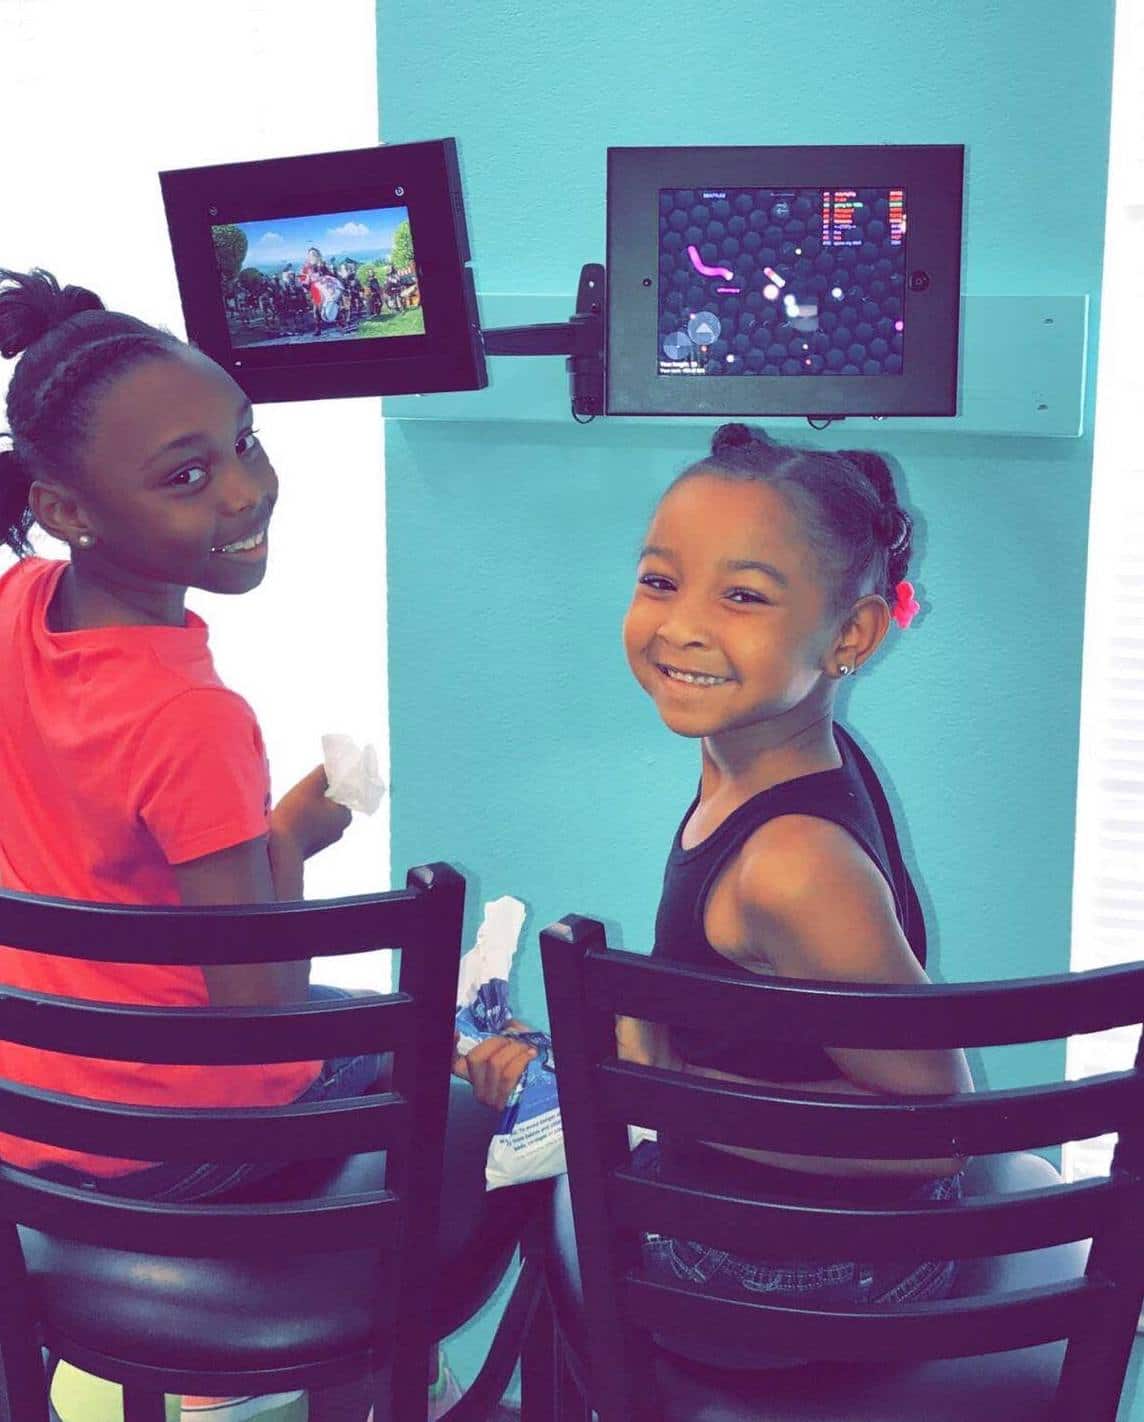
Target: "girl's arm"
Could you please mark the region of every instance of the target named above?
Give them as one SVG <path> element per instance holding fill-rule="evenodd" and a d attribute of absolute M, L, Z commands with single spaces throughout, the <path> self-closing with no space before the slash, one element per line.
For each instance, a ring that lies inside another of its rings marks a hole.
<path fill-rule="evenodd" d="M 303 861 L 339 839 L 352 818 L 350 810 L 324 797 L 328 785 L 323 767 L 319 766 L 288 792 L 270 814 L 270 833 L 193 861 L 171 866 L 183 905 L 211 905 L 276 902 L 303 898 Z M 275 964 L 247 964 L 203 967 L 211 1005 L 279 1005 L 307 999 L 310 964 L 308 960 Z"/>
<path fill-rule="evenodd" d="M 663 1024 L 647 1022 L 628 1017 L 616 1017 L 617 1052 L 620 1059 L 716 1080 L 789 1089 L 793 1086 L 810 1092 L 854 1096 L 875 1096 L 880 1094 L 844 1077 L 813 1081 L 769 1081 L 760 1077 L 750 1077 L 684 1062 L 670 1045 L 668 1028 Z M 957 1172 L 966 1162 L 958 1157 L 896 1161 L 806 1156 L 774 1151 L 748 1149 L 708 1142 L 711 1148 L 787 1169 L 834 1175 L 894 1174 L 932 1178 Z"/>
<path fill-rule="evenodd" d="M 272 874 L 268 836 L 263 836 L 198 859 L 172 866 L 182 905 L 209 906 L 275 902 L 279 897 Z M 202 966 L 211 1006 L 240 1005 L 278 1006 L 307 999 L 309 962 L 223 965 Z"/>
<path fill-rule="evenodd" d="M 744 932 L 744 947 L 733 959 L 749 971 L 813 980 L 922 985 L 930 981 L 900 930 L 888 884 L 865 852 L 847 832 L 827 821 L 805 816 L 784 816 L 763 826 L 746 845 L 731 873 L 733 895 Z M 873 1050 L 826 1047 L 843 1079 L 804 1084 L 806 1089 L 844 1095 L 948 1095 L 973 1090 L 972 1078 L 962 1050 Z M 760 1158 L 777 1165 L 826 1173 L 935 1175 L 951 1173 L 965 1164 L 959 1157 L 907 1161 L 837 1160 L 760 1152 Z"/>
<path fill-rule="evenodd" d="M 279 901 L 301 900 L 304 896 L 304 861 L 339 840 L 353 818 L 348 808 L 326 797 L 328 782 L 324 766 L 319 765 L 288 791 L 271 811 L 268 856 L 275 898 Z M 298 963 L 277 965 L 282 970 L 290 969 L 290 990 L 303 1000 L 307 997 L 310 963 L 306 960 Z"/>
<path fill-rule="evenodd" d="M 750 840 L 739 860 L 735 889 L 747 931 L 741 965 L 749 970 L 796 978 L 920 986 L 931 982 L 900 930 L 889 885 L 865 852 L 847 832 L 826 820 L 788 815 L 769 823 Z M 844 1075 L 860 1087 L 876 1092 L 908 1094 L 948 1094 L 974 1089 L 962 1050 L 870 1050 L 826 1048 Z"/>
<path fill-rule="evenodd" d="M 672 1070 L 686 1070 L 686 1065 L 671 1047 L 669 1029 L 665 1024 L 642 1021 L 631 1017 L 617 1016 L 615 1020 L 615 1031 L 618 1056 L 620 1060 Z"/>
<path fill-rule="evenodd" d="M 798 978 L 919 984 L 930 981 L 900 931 L 888 887 L 868 857 L 846 832 L 823 820 L 791 816 L 770 822 L 749 841 L 731 873 L 744 948 L 726 955 L 741 967 L 764 974 Z M 815 1093 L 870 1097 L 900 1094 L 950 1094 L 974 1089 L 962 1051 L 880 1051 L 826 1049 L 844 1076 L 793 1085 Z M 961 1157 L 901 1160 L 834 1158 L 708 1144 L 714 1148 L 783 1168 L 833 1175 L 905 1175 L 931 1178 L 955 1172 L 966 1164 Z M 684 1062 L 672 1048 L 666 1026 L 620 1016 L 616 1020 L 617 1051 L 621 1059 L 720 1080 L 790 1089 L 793 1083 L 739 1075 Z"/>
<path fill-rule="evenodd" d="M 276 899 L 282 900 L 303 898 L 303 861 L 339 840 L 353 818 L 351 812 L 345 807 L 327 798 L 328 782 L 324 768 L 321 764 L 304 777 L 281 799 L 271 812 L 269 852 Z"/>

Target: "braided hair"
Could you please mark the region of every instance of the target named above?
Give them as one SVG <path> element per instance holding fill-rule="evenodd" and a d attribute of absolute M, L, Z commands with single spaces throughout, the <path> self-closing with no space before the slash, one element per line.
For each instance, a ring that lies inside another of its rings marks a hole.
<path fill-rule="evenodd" d="M 27 504 L 31 485 L 36 478 L 54 475 L 74 483 L 78 457 L 99 392 L 138 361 L 183 348 L 179 339 L 128 315 L 106 310 L 100 298 L 90 290 L 70 285 L 61 288 L 53 274 L 35 267 L 28 274 L 0 268 L 0 355 L 6 359 L 20 357 L 6 395 L 8 431 L 0 433 L 11 445 L 0 452 L 0 538 L 19 558 L 29 554 L 28 534 L 34 518 Z"/>
<path fill-rule="evenodd" d="M 715 430 L 709 455 L 683 471 L 675 483 L 710 471 L 730 479 L 767 483 L 792 496 L 806 524 L 808 536 L 831 575 L 834 585 L 834 607 L 839 613 L 865 592 L 876 592 L 893 607 L 898 583 L 907 575 L 911 553 L 913 522 L 908 512 L 899 504 L 890 469 L 880 454 L 855 449 L 836 453 L 785 446 L 740 423 L 728 423 Z"/>

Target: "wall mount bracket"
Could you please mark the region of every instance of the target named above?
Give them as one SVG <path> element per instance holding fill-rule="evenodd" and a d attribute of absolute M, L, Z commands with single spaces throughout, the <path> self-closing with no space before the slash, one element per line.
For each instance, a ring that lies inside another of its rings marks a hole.
<path fill-rule="evenodd" d="M 564 355 L 570 378 L 572 415 L 579 419 L 604 414 L 605 346 L 604 314 L 606 297 L 606 273 L 603 264 L 591 263 L 582 266 L 578 286 L 575 311 L 569 321 L 488 329 L 482 332 L 485 354 L 489 356 Z"/>

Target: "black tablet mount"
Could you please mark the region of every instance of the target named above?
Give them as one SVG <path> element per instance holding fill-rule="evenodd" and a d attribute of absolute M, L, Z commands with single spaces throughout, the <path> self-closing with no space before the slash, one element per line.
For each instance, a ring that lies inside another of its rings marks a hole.
<path fill-rule="evenodd" d="M 578 285 L 575 312 L 569 321 L 488 329 L 483 331 L 484 351 L 488 356 L 564 355 L 570 377 L 573 418 L 585 419 L 604 414 L 605 369 L 604 360 L 605 332 L 606 276 L 603 264 L 586 264 L 582 268 Z"/>
<path fill-rule="evenodd" d="M 802 416 L 819 425 L 852 415 L 955 415 L 957 395 L 964 148 L 960 145 L 609 148 L 605 263 L 582 267 L 574 312 L 568 321 L 482 330 L 454 138 L 162 172 L 160 177 L 188 338 L 225 368 L 256 403 L 477 390 L 488 386 L 486 356 L 557 355 L 567 358 L 573 418 L 584 422 L 597 416 Z M 353 297 L 343 331 L 326 331 L 316 314 L 312 340 L 299 337 L 280 310 L 278 262 L 243 264 L 250 242 L 287 241 L 275 225 L 301 222 L 299 241 L 358 228 L 372 236 L 378 262 L 401 221 L 417 234 L 415 281 L 393 295 L 391 314 L 406 313 L 404 326 L 352 330 Z M 909 193 L 909 264 L 903 243 Z"/>

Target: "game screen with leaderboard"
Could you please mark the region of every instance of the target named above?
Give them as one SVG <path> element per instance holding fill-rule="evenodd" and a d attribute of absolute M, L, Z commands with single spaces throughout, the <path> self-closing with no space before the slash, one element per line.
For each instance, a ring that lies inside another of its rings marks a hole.
<path fill-rule="evenodd" d="M 659 190 L 658 374 L 665 376 L 894 376 L 903 372 L 907 231 L 906 191 L 901 187 L 661 188 Z"/>

